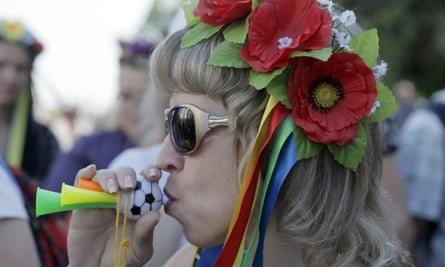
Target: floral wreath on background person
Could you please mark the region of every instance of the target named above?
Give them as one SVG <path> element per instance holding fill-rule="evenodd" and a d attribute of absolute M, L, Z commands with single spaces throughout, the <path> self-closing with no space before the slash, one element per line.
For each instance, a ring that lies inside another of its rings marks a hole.
<path fill-rule="evenodd" d="M 14 20 L 0 20 L 0 41 L 4 41 L 8 42 L 17 43 L 22 45 L 30 50 L 32 54 L 32 60 L 39 54 L 43 51 L 43 46 L 24 26 L 20 21 Z"/>
<path fill-rule="evenodd" d="M 154 49 L 156 44 L 147 40 L 141 39 L 133 39 L 135 40 L 128 41 L 120 40 L 119 43 L 121 49 L 121 53 L 119 61 L 122 63 L 126 63 L 132 65 L 139 66 L 143 68 L 147 67 L 147 61 Z"/>
<path fill-rule="evenodd" d="M 387 64 L 383 61 L 378 62 L 379 42 L 376 29 L 367 30 L 353 36 L 347 27 L 357 26 L 354 11 L 338 8 L 331 0 L 195 0 L 184 5 L 188 29 L 181 42 L 181 48 L 191 47 L 221 31 L 225 39 L 216 46 L 209 57 L 208 64 L 213 66 L 246 69 L 250 71 L 249 84 L 259 90 L 267 90 L 270 96 L 246 170 L 243 186 L 225 243 L 220 246 L 203 250 L 195 266 L 250 266 L 253 259 L 253 266 L 262 266 L 262 252 L 266 226 L 272 208 L 285 178 L 297 160 L 309 158 L 318 154 L 323 147 L 327 148 L 337 162 L 355 171 L 365 153 L 367 139 L 363 124 L 382 121 L 397 108 L 392 92 L 379 80 L 386 74 Z M 270 143 L 272 147 L 271 159 L 263 183 L 263 189 L 259 189 L 259 160 L 265 146 Z M 246 234 L 247 225 L 252 218 L 253 204 L 261 197 L 260 212 L 252 240 L 247 245 Z"/>

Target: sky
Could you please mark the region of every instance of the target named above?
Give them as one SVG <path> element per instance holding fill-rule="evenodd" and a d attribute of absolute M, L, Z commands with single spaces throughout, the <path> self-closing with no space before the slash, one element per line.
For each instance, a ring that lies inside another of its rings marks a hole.
<path fill-rule="evenodd" d="M 20 19 L 44 45 L 44 51 L 36 60 L 33 78 L 35 86 L 35 94 L 36 104 L 47 109 L 56 109 L 61 106 L 75 107 L 86 112 L 99 115 L 108 112 L 117 96 L 117 62 L 119 54 L 118 39 L 129 38 L 140 29 L 153 4 L 153 0 L 0 0 L 0 19 Z"/>

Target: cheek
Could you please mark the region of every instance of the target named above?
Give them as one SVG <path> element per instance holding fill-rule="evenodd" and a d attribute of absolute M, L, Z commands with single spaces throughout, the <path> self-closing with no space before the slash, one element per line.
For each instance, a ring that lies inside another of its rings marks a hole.
<path fill-rule="evenodd" d="M 121 102 L 120 107 L 119 114 L 121 122 L 123 125 L 127 125 L 129 127 L 136 127 L 138 124 L 138 118 L 137 107 L 129 101 L 126 101 L 122 103 Z"/>
<path fill-rule="evenodd" d="M 223 150 L 216 150 L 217 145 L 211 154 L 204 153 L 194 162 L 187 162 L 189 163 L 198 166 L 193 173 L 190 171 L 191 179 L 190 186 L 194 187 L 190 191 L 190 195 L 185 196 L 189 204 L 191 209 L 187 215 L 188 224 L 186 223 L 184 228 L 189 239 L 197 245 L 204 246 L 216 245 L 223 242 L 227 234 L 239 192 L 239 188 L 235 172 L 235 163 L 233 154 L 230 150 L 231 145 L 224 144 L 220 146 Z"/>

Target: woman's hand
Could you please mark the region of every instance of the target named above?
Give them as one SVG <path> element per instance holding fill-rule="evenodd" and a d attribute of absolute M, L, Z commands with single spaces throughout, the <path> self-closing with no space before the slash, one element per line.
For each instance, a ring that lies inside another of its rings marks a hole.
<path fill-rule="evenodd" d="M 70 267 L 87 266 L 113 266 L 114 256 L 115 225 L 116 213 L 116 209 L 87 209 L 83 210 L 75 210 L 72 216 L 68 236 L 68 250 Z M 128 220 L 127 223 L 125 237 L 129 242 L 129 246 L 126 258 L 126 266 L 141 266 L 149 260 L 153 253 L 153 231 L 160 218 L 160 213 L 157 211 L 151 211 L 146 214 L 136 221 Z M 136 184 L 136 173 L 130 168 L 121 168 L 115 171 L 107 170 L 96 170 L 94 164 L 82 169 L 77 173 L 76 180 L 80 177 L 99 183 L 105 192 L 114 193 L 121 191 L 125 191 L 132 190 Z M 161 174 L 159 169 L 155 167 L 146 167 L 141 175 L 152 181 L 159 181 Z M 119 215 L 121 216 L 119 233 L 121 233 L 123 215 Z M 119 243 L 116 253 L 119 253 Z"/>

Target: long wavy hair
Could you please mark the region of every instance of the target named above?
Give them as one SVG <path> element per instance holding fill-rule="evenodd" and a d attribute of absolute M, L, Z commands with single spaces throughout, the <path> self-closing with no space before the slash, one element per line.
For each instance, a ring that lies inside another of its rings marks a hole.
<path fill-rule="evenodd" d="M 364 125 L 368 138 L 365 156 L 355 172 L 336 162 L 327 150 L 322 150 L 316 157 L 298 161 L 286 179 L 275 208 L 277 216 L 277 231 L 287 238 L 283 241 L 302 248 L 304 262 L 309 266 L 349 266 L 358 261 L 368 266 L 409 266 L 409 256 L 400 244 L 390 223 L 384 195 L 379 182 L 382 170 L 381 145 L 379 126 L 375 123 Z M 206 95 L 213 99 L 221 101 L 228 111 L 232 130 L 235 136 L 233 145 L 237 155 L 239 183 L 241 181 L 268 97 L 266 90 L 257 90 L 249 85 L 249 71 L 224 67 L 214 67 L 207 64 L 208 57 L 214 48 L 223 38 L 218 35 L 187 49 L 180 49 L 180 43 L 185 30 L 172 35 L 162 42 L 152 56 L 151 73 L 154 84 L 158 89 L 173 92 L 181 92 Z"/>

